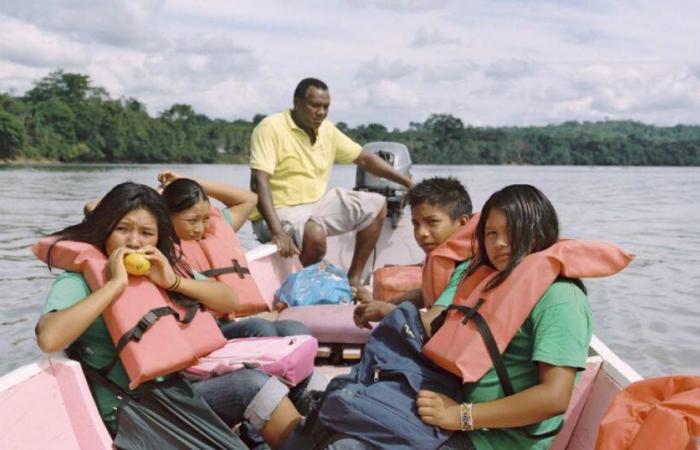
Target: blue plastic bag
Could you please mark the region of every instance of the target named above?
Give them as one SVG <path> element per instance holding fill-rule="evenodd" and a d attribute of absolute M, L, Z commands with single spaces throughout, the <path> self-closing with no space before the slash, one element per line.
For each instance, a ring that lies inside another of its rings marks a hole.
<path fill-rule="evenodd" d="M 291 273 L 275 294 L 275 300 L 291 307 L 321 304 L 335 304 L 352 303 L 352 295 L 347 275 L 344 271 L 329 263 L 323 261 L 307 267 L 298 272 Z"/>

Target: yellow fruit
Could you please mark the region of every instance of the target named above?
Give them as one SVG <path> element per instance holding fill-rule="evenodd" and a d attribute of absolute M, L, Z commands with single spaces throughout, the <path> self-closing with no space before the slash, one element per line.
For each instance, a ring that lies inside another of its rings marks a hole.
<path fill-rule="evenodd" d="M 147 258 L 141 253 L 132 253 L 125 256 L 124 260 L 124 264 L 127 272 L 130 274 L 139 276 L 144 275 L 149 271 L 151 265 Z"/>

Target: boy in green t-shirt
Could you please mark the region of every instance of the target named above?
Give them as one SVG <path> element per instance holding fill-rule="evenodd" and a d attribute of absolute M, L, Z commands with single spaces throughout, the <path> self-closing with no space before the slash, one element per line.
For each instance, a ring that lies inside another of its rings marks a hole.
<path fill-rule="evenodd" d="M 451 177 L 434 177 L 422 181 L 410 189 L 407 196 L 411 211 L 415 240 L 429 258 L 431 252 L 449 239 L 468 223 L 472 212 L 472 202 L 466 189 L 460 181 Z M 387 302 L 375 300 L 366 289 L 354 289 L 355 297 L 360 303 L 355 309 L 353 318 L 358 327 L 371 328 L 369 322 L 379 321 L 395 309 L 396 305 L 404 301 L 412 301 L 419 309 L 425 306 L 422 289 L 414 289 L 401 297 L 392 299 Z M 427 317 L 428 321 L 439 314 L 439 312 L 451 304 L 462 275 L 469 264 L 469 259 L 456 262 L 448 284 L 436 300 Z"/>

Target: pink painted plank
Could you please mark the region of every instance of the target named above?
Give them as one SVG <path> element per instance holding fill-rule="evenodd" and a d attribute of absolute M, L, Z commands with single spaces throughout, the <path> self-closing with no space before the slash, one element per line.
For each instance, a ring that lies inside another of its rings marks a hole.
<path fill-rule="evenodd" d="M 103 423 L 85 378 L 79 364 L 71 362 L 52 361 L 51 367 L 63 397 L 67 413 L 72 424 L 73 430 L 83 449 L 112 449 L 112 439 Z"/>
<path fill-rule="evenodd" d="M 3 430 L 0 434 L 0 446 L 3 450 L 12 449 L 112 449 L 112 442 L 101 420 L 78 363 L 58 358 L 58 362 L 51 366 L 46 359 L 32 365 L 25 366 L 2 377 L 3 390 L 0 394 L 0 420 Z"/>
<path fill-rule="evenodd" d="M 564 417 L 564 424 L 562 430 L 560 431 L 550 447 L 550 450 L 565 450 L 585 405 L 593 388 L 595 378 L 602 364 L 602 359 L 597 357 L 587 363 L 586 368 L 575 387 L 568 407 Z"/>
<path fill-rule="evenodd" d="M 290 273 L 300 270 L 302 267 L 297 257 L 289 258 L 283 258 L 277 252 L 255 259 L 249 258 L 249 268 L 265 301 L 271 310 L 274 298 L 274 294 Z"/>
<path fill-rule="evenodd" d="M 69 419 L 67 415 L 64 403 L 55 379 L 48 370 L 43 370 L 29 379 L 15 386 L 0 394 L 0 421 L 4 430 L 0 435 L 0 448 L 8 450 L 33 448 L 38 449 L 48 448 L 57 449 L 76 449 L 80 448 Z"/>
<path fill-rule="evenodd" d="M 595 443 L 600 422 L 606 413 L 613 399 L 617 393 L 621 391 L 621 387 L 614 382 L 603 370 L 599 370 L 598 374 L 594 382 L 592 390 L 586 403 L 567 447 L 568 450 L 589 450 L 595 448 Z"/>

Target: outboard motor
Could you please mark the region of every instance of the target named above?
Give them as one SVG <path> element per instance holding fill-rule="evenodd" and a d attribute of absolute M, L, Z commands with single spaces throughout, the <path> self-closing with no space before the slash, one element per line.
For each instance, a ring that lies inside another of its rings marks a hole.
<path fill-rule="evenodd" d="M 399 184 L 371 174 L 358 166 L 356 173 L 356 184 L 354 190 L 373 192 L 378 193 L 385 196 L 387 200 L 387 215 L 390 219 L 392 228 L 396 228 L 401 217 L 404 205 L 404 198 L 407 192 L 406 188 Z M 410 176 L 410 169 L 412 164 L 408 148 L 404 144 L 392 142 L 373 142 L 364 146 L 363 150 L 376 154 L 383 159 L 397 171 L 407 176 Z"/>

